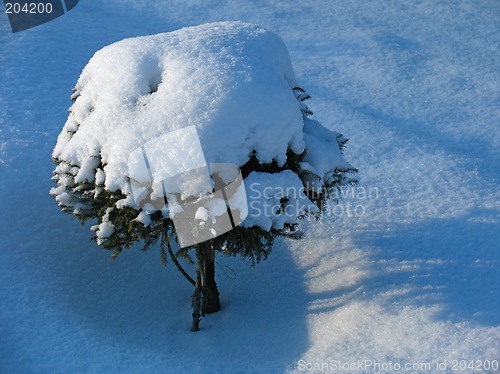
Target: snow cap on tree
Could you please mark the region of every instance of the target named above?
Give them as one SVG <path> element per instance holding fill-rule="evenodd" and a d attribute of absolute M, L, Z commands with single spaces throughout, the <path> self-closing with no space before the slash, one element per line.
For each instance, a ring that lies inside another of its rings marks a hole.
<path fill-rule="evenodd" d="M 286 47 L 277 35 L 261 27 L 240 22 L 222 22 L 187 28 L 172 32 L 123 40 L 99 50 L 83 70 L 72 96 L 73 104 L 67 121 L 58 139 L 52 155 L 57 164 L 54 179 L 58 185 L 50 191 L 63 209 L 74 214 L 82 220 L 97 218 L 99 223 L 92 227 L 98 243 L 110 248 L 125 246 L 152 233 L 138 233 L 137 222 L 145 227 L 151 226 L 151 209 L 147 212 L 134 200 L 130 182 L 129 157 L 134 152 L 168 133 L 194 126 L 207 164 L 230 163 L 242 168 L 249 208 L 247 219 L 243 223 L 243 227 L 258 227 L 265 231 L 290 229 L 303 214 L 318 211 L 329 190 L 352 181 L 343 174 L 355 170 L 342 158 L 341 149 L 346 140 L 308 117 L 311 113 L 303 102 L 310 97 L 297 84 Z M 175 163 L 195 157 L 189 146 L 184 143 Z M 179 148 L 179 144 L 164 144 L 165 150 Z M 207 218 L 203 211 L 196 217 Z M 157 223 L 168 217 L 156 217 Z M 118 211 L 127 212 L 126 218 Z"/>
<path fill-rule="evenodd" d="M 273 33 L 256 26 L 235 22 L 227 22 L 187 28 L 173 32 L 124 40 L 106 47 L 96 53 L 82 72 L 72 97 L 76 100 L 70 111 L 69 118 L 54 150 L 53 156 L 80 167 L 77 180 L 95 181 L 94 165 L 85 161 L 100 155 L 105 166 L 104 186 L 109 190 L 126 189 L 127 155 L 141 145 L 163 134 L 192 125 L 196 126 L 207 162 L 227 162 L 242 166 L 247 161 L 250 153 L 255 150 L 258 160 L 265 163 L 275 160 L 282 165 L 286 160 L 286 152 L 289 147 L 298 154 L 305 148 L 302 133 L 303 123 L 299 105 L 291 89 L 297 86 L 286 48 L 281 40 Z"/>

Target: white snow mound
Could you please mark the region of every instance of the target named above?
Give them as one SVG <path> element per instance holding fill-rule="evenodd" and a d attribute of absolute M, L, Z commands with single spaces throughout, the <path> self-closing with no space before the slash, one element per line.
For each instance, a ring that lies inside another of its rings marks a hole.
<path fill-rule="evenodd" d="M 172 32 L 123 40 L 106 47 L 97 52 L 84 69 L 77 83 L 73 98 L 77 98 L 70 109 L 70 114 L 53 152 L 53 157 L 62 160 L 79 169 L 75 181 L 103 181 L 102 171 L 95 175 L 99 158 L 103 160 L 104 186 L 107 190 L 127 192 L 127 160 L 131 152 L 150 141 L 172 131 L 195 125 L 208 163 L 222 162 L 243 165 L 253 150 L 261 163 L 276 160 L 281 166 L 286 160 L 286 152 L 288 147 L 300 154 L 305 148 L 303 133 L 303 116 L 292 89 L 297 86 L 287 49 L 279 37 L 263 28 L 239 22 L 223 22 L 191 27 Z"/>

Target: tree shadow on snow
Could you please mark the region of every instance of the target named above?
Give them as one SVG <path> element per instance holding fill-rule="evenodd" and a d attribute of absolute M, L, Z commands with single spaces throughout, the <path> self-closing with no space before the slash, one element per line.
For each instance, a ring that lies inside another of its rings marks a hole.
<path fill-rule="evenodd" d="M 386 297 L 387 305 L 395 304 L 423 306 L 439 303 L 443 308 L 437 318 L 456 321 L 469 320 L 482 325 L 500 325 L 500 297 L 500 274 L 498 270 L 500 264 L 498 218 L 498 213 L 493 211 L 476 210 L 465 216 L 447 219 L 434 219 L 415 224 L 399 225 L 389 234 L 368 238 L 357 238 L 357 242 L 375 249 L 372 253 L 372 261 L 375 265 L 373 277 L 363 282 L 365 289 L 375 292 L 381 292 L 396 288 L 403 291 Z"/>
<path fill-rule="evenodd" d="M 222 311 L 202 318 L 199 332 L 190 332 L 192 286 L 185 280 L 172 263 L 161 267 L 158 249 L 150 249 L 150 253 L 143 253 L 138 247 L 123 251 L 114 262 L 109 258 L 109 254 L 90 243 L 66 249 L 68 262 L 71 256 L 71 267 L 59 273 L 58 288 L 62 286 L 68 308 L 91 329 L 96 330 L 96 334 L 104 334 L 119 343 L 142 350 L 152 357 L 184 367 L 191 372 L 238 367 L 241 372 L 282 372 L 295 364 L 308 347 L 308 336 L 306 323 L 307 307 L 303 277 L 282 240 L 277 241 L 268 259 L 252 268 L 250 261 L 217 255 L 216 277 L 221 295 Z M 60 245 L 75 246 L 68 239 Z M 186 268 L 193 276 L 194 268 L 187 264 Z"/>

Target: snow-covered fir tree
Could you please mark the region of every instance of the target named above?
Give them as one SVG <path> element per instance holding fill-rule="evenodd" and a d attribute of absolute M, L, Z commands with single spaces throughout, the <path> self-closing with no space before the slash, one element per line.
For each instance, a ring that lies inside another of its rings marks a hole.
<path fill-rule="evenodd" d="M 62 210 L 72 214 L 82 222 L 91 221 L 92 238 L 115 257 L 124 249 L 141 242 L 144 249 L 159 247 L 162 262 L 172 261 L 195 288 L 193 299 L 193 331 L 198 330 L 200 316 L 220 310 L 219 292 L 215 280 L 215 254 L 246 256 L 254 264 L 268 257 L 276 237 L 300 238 L 297 221 L 306 216 L 319 217 L 335 191 L 344 185 L 357 183 L 351 174 L 357 171 L 341 156 L 346 140 L 342 135 L 329 130 L 311 118 L 312 113 L 304 103 L 310 96 L 297 84 L 286 47 L 277 35 L 260 27 L 239 22 L 224 22 L 191 27 L 168 33 L 123 40 L 99 50 L 83 70 L 74 90 L 68 119 L 53 151 L 55 187 L 51 191 Z M 208 170 L 210 191 L 193 188 L 193 180 L 178 181 L 167 192 L 160 173 L 150 173 L 151 185 L 147 188 L 136 188 L 141 171 L 134 172 L 132 155 L 146 151 L 147 163 L 180 170 L 194 159 L 202 157 L 208 167 L 199 168 L 201 174 Z M 194 229 L 212 225 L 228 213 L 233 203 L 238 206 L 231 218 L 232 228 L 221 235 L 216 233 L 209 239 L 184 245 L 175 221 L 184 204 L 198 204 L 194 217 L 187 225 Z M 224 179 L 224 173 L 215 173 L 216 165 L 234 165 L 243 179 L 237 190 L 245 192 L 244 207 L 225 196 L 223 209 L 207 196 L 217 191 L 218 179 Z M 195 129 L 196 138 L 167 135 L 189 128 Z M 181 257 L 196 265 L 196 277 L 178 261 Z M 161 206 L 154 202 L 163 199 Z"/>

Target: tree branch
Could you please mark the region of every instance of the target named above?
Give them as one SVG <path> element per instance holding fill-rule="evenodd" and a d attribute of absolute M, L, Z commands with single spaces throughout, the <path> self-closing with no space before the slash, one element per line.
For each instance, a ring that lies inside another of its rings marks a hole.
<path fill-rule="evenodd" d="M 168 237 L 166 239 L 164 236 L 164 242 L 166 245 L 168 252 L 171 256 L 172 260 L 178 269 L 187 280 L 195 287 L 196 287 L 196 283 L 194 279 L 185 271 L 178 261 L 176 257 L 171 248 Z"/>

